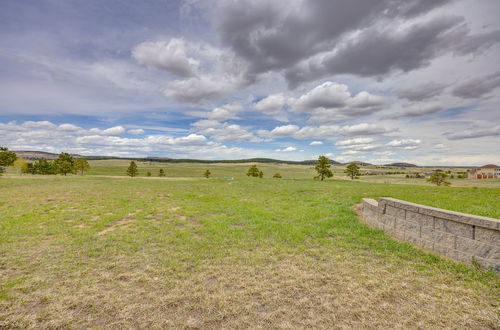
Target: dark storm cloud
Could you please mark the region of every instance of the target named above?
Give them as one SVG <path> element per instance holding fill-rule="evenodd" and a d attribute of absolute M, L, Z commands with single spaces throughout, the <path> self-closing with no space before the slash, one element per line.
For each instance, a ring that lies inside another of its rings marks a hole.
<path fill-rule="evenodd" d="M 428 83 L 410 88 L 399 89 L 395 90 L 395 94 L 399 97 L 397 98 L 407 99 L 411 101 L 421 101 L 429 99 L 434 97 L 440 95 L 447 86 L 446 84 L 442 84 L 433 82 Z"/>
<path fill-rule="evenodd" d="M 454 88 L 452 92 L 454 96 L 469 99 L 480 98 L 488 94 L 500 86 L 500 71 L 493 74 L 485 77 L 477 78 L 472 79 L 465 82 Z"/>
<path fill-rule="evenodd" d="M 414 18 L 452 1 L 384 0 L 361 0 L 343 1 L 337 0 L 297 1 L 261 1 L 247 2 L 223 0 L 219 2 L 214 21 L 222 44 L 231 48 L 236 55 L 249 62 L 248 74 L 258 74 L 271 71 L 283 72 L 291 86 L 337 74 L 351 74 L 370 77 L 380 77 L 395 71 L 407 72 L 428 65 L 435 57 L 448 53 L 462 55 L 480 51 L 500 41 L 499 32 L 495 31 L 472 35 L 461 17 L 440 17 L 406 26 L 409 18 Z"/>

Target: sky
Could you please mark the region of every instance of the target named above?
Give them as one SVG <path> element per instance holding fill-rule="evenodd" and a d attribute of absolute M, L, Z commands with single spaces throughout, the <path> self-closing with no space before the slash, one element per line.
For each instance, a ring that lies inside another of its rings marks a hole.
<path fill-rule="evenodd" d="M 287 160 L 308 160 L 323 155 L 340 162 L 361 161 L 377 164 L 408 162 L 420 165 L 483 165 L 500 161 L 500 0 L 251 0 L 105 0 L 0 0 L 0 145 L 11 149 L 129 157 L 155 156 L 176 158 L 231 159 L 266 157 Z"/>

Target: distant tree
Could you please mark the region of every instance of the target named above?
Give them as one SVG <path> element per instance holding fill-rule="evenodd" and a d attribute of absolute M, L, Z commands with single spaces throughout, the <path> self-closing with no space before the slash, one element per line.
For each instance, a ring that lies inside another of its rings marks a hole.
<path fill-rule="evenodd" d="M 275 173 L 273 176 L 273 178 L 277 178 L 280 179 L 283 177 L 279 174 L 281 173 Z"/>
<path fill-rule="evenodd" d="M 165 177 L 165 173 L 163 169 L 160 169 L 159 172 L 159 177 Z"/>
<path fill-rule="evenodd" d="M 447 180 L 448 175 L 444 172 L 439 172 L 437 171 L 433 173 L 427 181 L 435 184 L 438 186 L 444 185 L 445 186 L 449 186 L 451 183 L 448 181 Z"/>
<path fill-rule="evenodd" d="M 247 172 L 247 176 L 250 177 L 259 177 L 260 172 L 256 165 L 252 165 Z"/>
<path fill-rule="evenodd" d="M 209 169 L 208 169 L 204 172 L 203 176 L 208 179 L 210 177 L 211 173 Z"/>
<path fill-rule="evenodd" d="M 17 155 L 13 152 L 8 150 L 8 148 L 4 147 L 0 147 L 0 176 L 5 172 L 5 168 L 3 167 L 12 166 L 17 159 Z"/>
<path fill-rule="evenodd" d="M 54 162 L 54 165 L 56 169 L 57 173 L 61 174 L 66 176 L 69 173 L 73 173 L 75 172 L 74 159 L 70 154 L 62 152 Z"/>
<path fill-rule="evenodd" d="M 353 162 L 349 164 L 344 172 L 345 173 L 353 180 L 358 177 L 360 176 L 359 166 L 354 162 Z"/>
<path fill-rule="evenodd" d="M 326 176 L 328 178 L 333 176 L 333 174 L 331 170 L 330 169 L 331 165 L 330 163 L 330 159 L 325 156 L 321 156 L 318 158 L 318 162 L 315 166 L 316 171 L 318 172 L 318 176 L 315 177 L 315 179 L 320 179 L 318 180 L 323 181 Z"/>
<path fill-rule="evenodd" d="M 27 163 L 27 166 L 26 173 L 32 174 L 36 174 L 35 172 L 35 168 L 33 163 Z"/>
<path fill-rule="evenodd" d="M 27 173 L 27 161 L 23 158 L 17 158 L 13 165 L 13 166 L 16 170 L 18 175 L 22 174 Z"/>
<path fill-rule="evenodd" d="M 126 172 L 128 176 L 133 177 L 137 176 L 138 174 L 138 169 L 136 163 L 133 161 L 132 160 Z"/>
<path fill-rule="evenodd" d="M 147 177 L 151 177 L 151 175 L 152 175 L 150 171 L 149 170 L 146 174 Z"/>
<path fill-rule="evenodd" d="M 81 172 L 80 173 L 80 175 L 84 175 L 84 172 L 88 171 L 90 168 L 90 166 L 88 162 L 85 158 L 77 158 L 76 160 L 75 158 L 74 165 L 75 171 Z"/>
<path fill-rule="evenodd" d="M 57 169 L 53 161 L 49 161 L 45 158 L 41 158 L 39 159 L 33 163 L 33 174 L 50 175 L 56 174 L 57 173 Z"/>
<path fill-rule="evenodd" d="M 259 175 L 258 173 L 259 178 L 263 178 L 264 174 L 262 171 L 259 171 Z"/>

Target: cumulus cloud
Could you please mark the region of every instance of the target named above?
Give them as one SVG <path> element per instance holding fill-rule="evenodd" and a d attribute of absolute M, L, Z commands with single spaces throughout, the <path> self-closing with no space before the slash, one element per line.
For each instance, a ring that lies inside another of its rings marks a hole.
<path fill-rule="evenodd" d="M 296 99 L 289 100 L 293 110 L 300 113 L 307 113 L 311 115 L 310 120 L 314 122 L 327 122 L 341 119 L 352 118 L 373 113 L 379 111 L 382 107 L 385 101 L 383 97 L 363 91 L 352 97 L 347 85 L 329 81 L 315 87 L 308 92 Z"/>
<path fill-rule="evenodd" d="M 153 68 L 164 70 L 172 74 L 183 77 L 190 77 L 196 75 L 197 68 L 200 63 L 195 59 L 187 56 L 186 51 L 186 42 L 181 38 L 171 38 L 173 39 L 162 41 L 150 41 L 144 42 L 136 46 L 132 51 L 132 56 L 140 63 Z"/>
<path fill-rule="evenodd" d="M 208 115 L 209 120 L 222 121 L 224 121 L 230 119 L 238 119 L 237 114 L 243 110 L 243 106 L 241 104 L 235 103 L 231 103 L 233 104 L 226 104 L 216 108 L 211 111 Z"/>
<path fill-rule="evenodd" d="M 396 148 L 401 148 L 407 150 L 412 150 L 418 148 L 421 143 L 421 140 L 415 139 L 396 139 L 387 143 L 387 147 L 388 146 Z"/>
<path fill-rule="evenodd" d="M 338 141 L 336 142 L 336 146 L 347 146 L 363 144 L 367 144 L 371 143 L 375 141 L 375 139 L 371 138 L 356 138 L 352 139 Z"/>
<path fill-rule="evenodd" d="M 286 103 L 286 97 L 281 93 L 278 94 L 274 94 L 270 95 L 256 103 L 255 102 L 254 108 L 259 111 L 266 114 L 279 117 L 284 117 L 284 107 Z"/>
<path fill-rule="evenodd" d="M 323 142 L 321 141 L 313 141 L 308 145 L 313 146 L 323 145 Z"/>
<path fill-rule="evenodd" d="M 256 142 L 260 142 L 263 140 L 252 133 L 240 126 L 235 124 L 223 123 L 217 121 L 209 120 L 202 120 L 191 124 L 198 133 L 208 136 L 216 141 L 225 142 L 238 142 L 245 141 Z"/>
<path fill-rule="evenodd" d="M 124 127 L 120 126 L 115 126 L 104 130 L 97 128 L 93 128 L 89 130 L 89 133 L 97 135 L 110 136 L 119 136 L 124 135 L 126 131 Z"/>
<path fill-rule="evenodd" d="M 277 149 L 274 151 L 279 152 L 292 152 L 297 150 L 297 148 L 290 146 L 288 147 L 287 147 L 283 149 Z"/>
<path fill-rule="evenodd" d="M 128 134 L 135 135 L 141 135 L 145 133 L 146 132 L 142 129 L 131 129 L 127 131 Z"/>
<path fill-rule="evenodd" d="M 466 99 L 480 98 L 487 95 L 500 86 L 500 72 L 493 73 L 494 74 L 478 78 L 471 79 L 461 84 L 454 88 L 452 92 L 454 96 Z"/>
<path fill-rule="evenodd" d="M 312 139 L 331 138 L 339 135 L 346 136 L 372 135 L 393 132 L 394 130 L 384 128 L 374 124 L 360 123 L 360 124 L 340 126 L 336 125 L 305 126 L 301 127 L 294 125 L 289 125 L 279 126 L 270 131 L 264 130 L 257 131 L 259 135 L 266 138 L 273 138 L 292 137 L 296 139 Z"/>

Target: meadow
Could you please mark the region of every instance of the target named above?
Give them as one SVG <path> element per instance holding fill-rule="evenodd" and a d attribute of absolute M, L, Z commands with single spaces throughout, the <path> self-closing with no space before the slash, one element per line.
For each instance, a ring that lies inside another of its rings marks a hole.
<path fill-rule="evenodd" d="M 86 176 L 16 176 L 10 173 L 0 180 L 0 328 L 339 328 L 496 328 L 500 322 L 500 280 L 495 272 L 449 260 L 397 241 L 361 222 L 352 207 L 364 197 L 376 198 L 386 196 L 467 213 L 500 218 L 500 187 L 439 187 L 428 185 L 390 184 L 344 180 L 338 167 L 338 178 L 321 182 L 312 180 L 315 171 L 310 166 L 278 165 L 258 165 L 267 175 L 262 179 L 245 177 L 248 164 L 178 164 L 138 163 L 141 176 L 149 169 L 156 177 L 158 168 L 164 168 L 168 178 L 124 178 L 126 161 L 93 161 L 91 171 Z M 207 167 L 212 171 L 213 179 L 200 178 Z M 284 179 L 269 179 L 275 172 L 281 173 Z"/>

